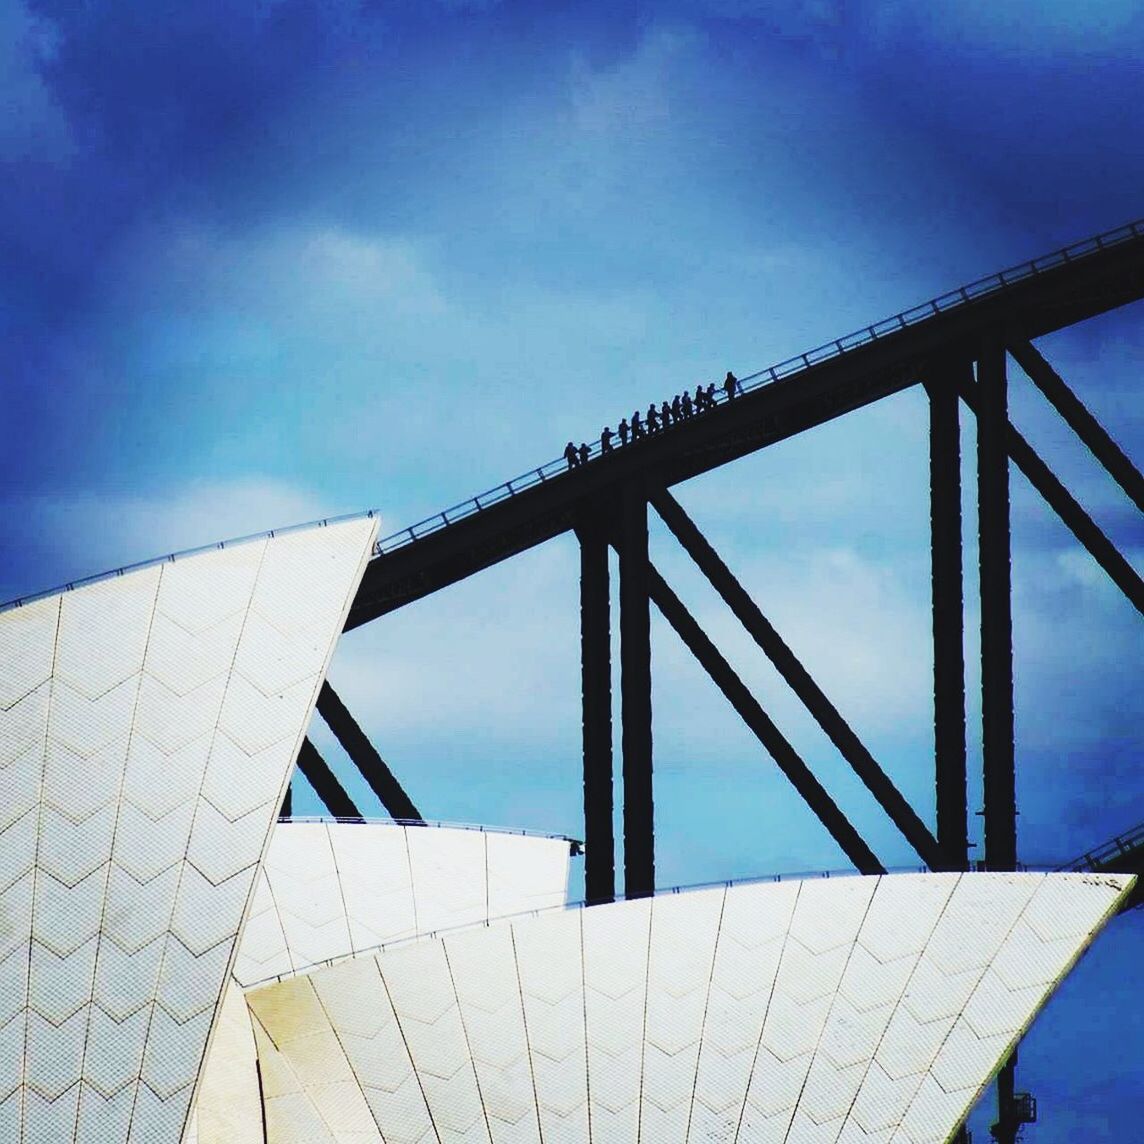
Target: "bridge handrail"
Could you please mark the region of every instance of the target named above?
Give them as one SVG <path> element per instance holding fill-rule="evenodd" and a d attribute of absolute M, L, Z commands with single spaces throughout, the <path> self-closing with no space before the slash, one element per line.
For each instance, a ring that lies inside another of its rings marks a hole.
<path fill-rule="evenodd" d="M 1119 244 L 1144 237 L 1144 218 L 977 280 L 904 311 L 739 379 L 740 393 L 755 391 L 794 374 L 945 312 L 955 310 L 1002 291 L 1044 271 L 1089 257 Z M 376 541 L 374 557 L 386 555 L 568 471 L 566 461 L 560 457 Z M 598 439 L 589 444 L 589 459 L 602 454 Z M 731 399 L 717 387 L 716 402 L 724 405 Z"/>
<path fill-rule="evenodd" d="M 1095 871 L 1111 859 L 1135 850 L 1144 845 L 1144 822 L 1127 831 L 1116 836 L 1108 842 L 1088 852 L 1064 866 L 1058 867 L 1058 871 Z"/>

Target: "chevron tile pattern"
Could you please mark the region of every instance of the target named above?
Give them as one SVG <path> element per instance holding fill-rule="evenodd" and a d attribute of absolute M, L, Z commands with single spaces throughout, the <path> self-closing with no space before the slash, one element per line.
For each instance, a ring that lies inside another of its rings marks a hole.
<path fill-rule="evenodd" d="M 0 1140 L 23 1141 L 178 1141 L 257 868 L 321 680 L 372 544 L 377 521 L 361 519 L 228 546 L 153 565 L 0 613 L 0 964 Z"/>
<path fill-rule="evenodd" d="M 257 880 L 251 912 L 239 948 L 233 975 L 245 987 L 407 938 L 533 910 L 565 904 L 570 850 L 566 839 L 468 829 L 383 823 L 294 822 L 277 825 Z"/>
<path fill-rule="evenodd" d="M 345 961 L 247 993 L 260 1047 L 273 1053 L 276 1083 L 266 1093 L 269 1144 L 320 1141 L 492 1141 L 771 1141 L 792 1144 L 939 1144 L 949 1139 L 1006 1053 L 1133 884 L 1132 877 L 1023 873 L 906 875 L 737 885 L 508 921 Z"/>
<path fill-rule="evenodd" d="M 283 822 L 276 826 L 256 883 L 253 911 L 240 939 L 234 974 L 208 1056 L 186 1144 L 262 1144 L 261 1107 L 255 1074 L 257 1054 L 242 988 L 272 975 L 289 976 L 322 960 L 343 958 L 384 944 L 515 914 L 561 906 L 566 901 L 570 847 L 566 839 L 432 826 L 415 827 L 389 823 Z M 313 1125 L 318 1114 L 292 1071 L 275 1055 L 270 1066 L 261 1059 L 264 1088 L 268 1066 L 275 1078 L 274 1096 L 267 1095 L 268 1119 L 275 1123 L 306 1123 L 315 1141 L 323 1138 Z M 343 1025 L 342 1036 L 356 1036 Z"/>

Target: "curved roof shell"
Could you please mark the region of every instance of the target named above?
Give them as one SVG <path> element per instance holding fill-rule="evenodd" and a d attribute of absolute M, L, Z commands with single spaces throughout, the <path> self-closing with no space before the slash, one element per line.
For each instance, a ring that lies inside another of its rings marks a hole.
<path fill-rule="evenodd" d="M 342 959 L 378 946 L 516 914 L 563 905 L 566 900 L 570 849 L 567 839 L 495 831 L 387 823 L 281 822 L 275 827 L 257 883 L 251 915 L 242 933 L 234 973 L 204 1067 L 188 1144 L 262 1144 L 262 1114 L 258 1078 L 258 1054 L 242 988 L 273 975 L 290 976 L 323 961 Z M 272 1070 L 273 1045 L 263 1044 L 262 1068 Z"/>
<path fill-rule="evenodd" d="M 259 1046 L 270 1144 L 334 1141 L 633 1141 L 946 1142 L 1045 1000 L 1128 891 L 1131 877 L 1023 873 L 902 875 L 734 885 L 509 921 L 350 960 L 246 994 Z"/>
<path fill-rule="evenodd" d="M 179 1139 L 255 876 L 322 679 L 374 541 L 376 520 L 363 518 L 258 539 L 156 563 L 0 612 L 0 917 L 0 1140 L 163 1141 Z"/>
<path fill-rule="evenodd" d="M 242 936 L 234 970 L 235 979 L 245 987 L 400 940 L 529 911 L 565 904 L 570 850 L 568 839 L 502 831 L 388 823 L 282 822 L 275 828 L 256 886 L 251 912 Z"/>

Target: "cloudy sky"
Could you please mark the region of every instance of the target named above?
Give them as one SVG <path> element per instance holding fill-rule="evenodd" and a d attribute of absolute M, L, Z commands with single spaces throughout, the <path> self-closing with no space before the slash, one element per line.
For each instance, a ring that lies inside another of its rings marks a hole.
<path fill-rule="evenodd" d="M 390 532 L 546 460 L 636 407 L 732 369 L 742 375 L 975 278 L 1144 215 L 1144 14 L 1136 2 L 683 0 L 538 5 L 520 0 L 127 0 L 82 6 L 57 0 L 0 0 L 0 509 L 0 599 L 228 535 L 374 506 Z M 921 813 L 932 816 L 925 401 L 914 390 L 677 489 L 677 495 Z M 576 548 L 562 538 L 345 638 L 330 676 L 427 816 L 580 833 Z M 1016 474 L 1013 489 L 1020 848 L 1030 863 L 1060 863 L 1144 819 L 1139 764 L 1144 623 Z M 653 626 L 659 883 L 665 885 L 846 864 L 670 631 Z M 1131 979 L 1144 927 L 1139 916 L 1116 921 L 1025 1045 L 1020 1083 L 1041 1098 L 1040 1142 L 1124 1138 L 1135 1119 L 1144 1029 Z M 890 866 L 913 858 L 662 527 L 653 534 L 653 558 Z M 1139 304 L 1045 339 L 1040 347 L 1139 464 L 1144 456 L 1144 414 L 1138 396 L 1144 310 Z M 1013 416 L 1131 559 L 1144 568 L 1140 518 L 1013 366 Z M 969 684 L 976 685 L 972 423 L 965 424 Z"/>

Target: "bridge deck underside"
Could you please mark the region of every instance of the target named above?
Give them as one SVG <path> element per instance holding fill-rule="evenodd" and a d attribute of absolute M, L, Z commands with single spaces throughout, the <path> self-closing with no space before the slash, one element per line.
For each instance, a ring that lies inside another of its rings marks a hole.
<path fill-rule="evenodd" d="M 993 294 L 939 313 L 748 393 L 710 412 L 543 482 L 370 562 L 345 626 L 350 630 L 573 528 L 583 504 L 605 498 L 637 478 L 648 489 L 669 487 L 921 382 L 936 371 L 977 358 L 983 342 L 999 338 L 1006 343 L 1036 338 L 1144 297 L 1144 236 L 1029 277 Z"/>

